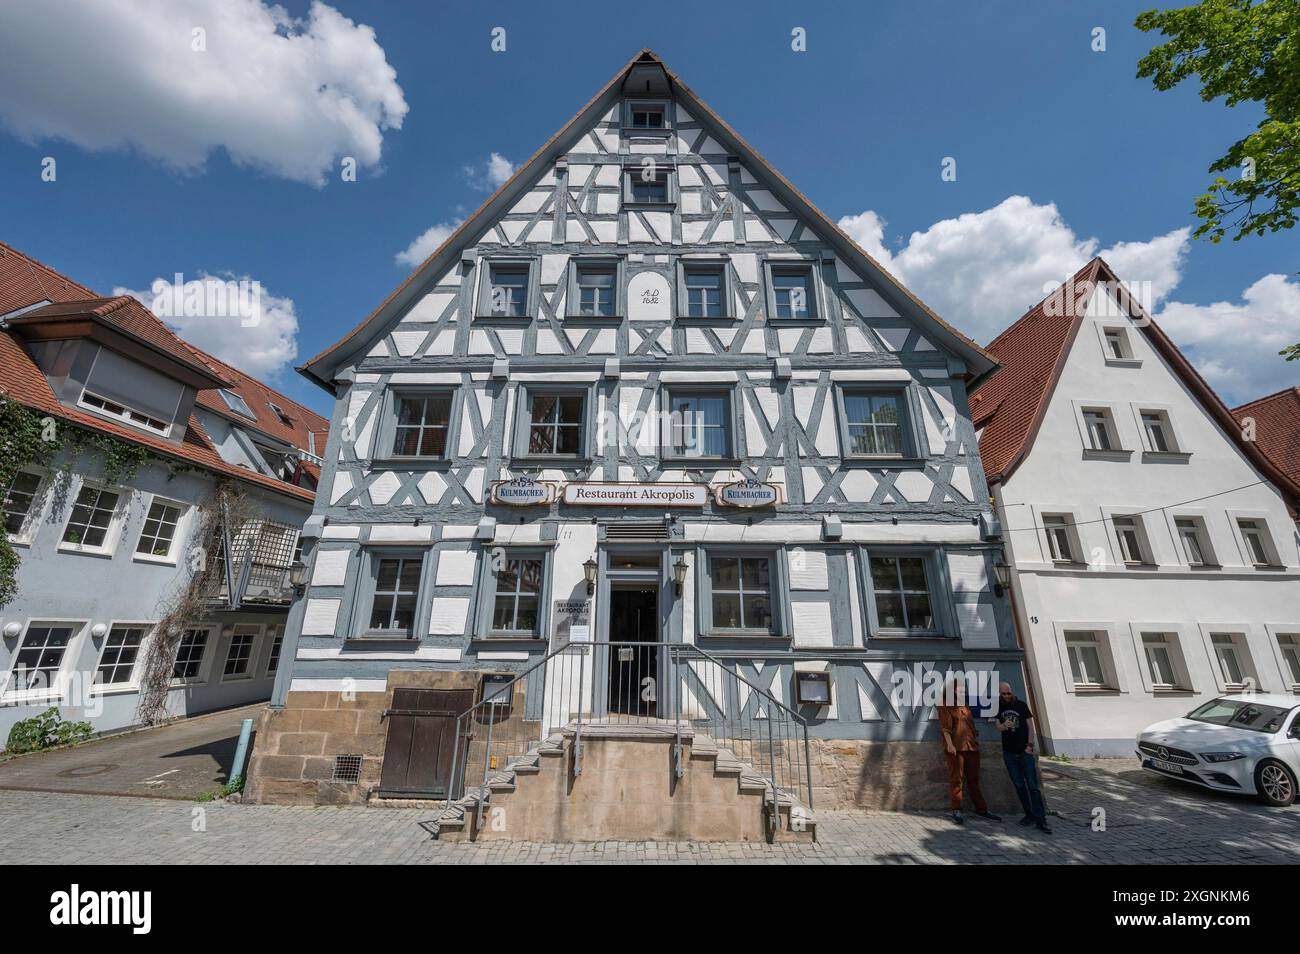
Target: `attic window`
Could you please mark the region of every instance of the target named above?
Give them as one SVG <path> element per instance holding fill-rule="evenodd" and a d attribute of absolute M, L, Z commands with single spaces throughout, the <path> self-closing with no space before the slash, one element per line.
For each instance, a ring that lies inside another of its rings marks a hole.
<path fill-rule="evenodd" d="M 668 115 L 667 103 L 660 101 L 625 101 L 623 125 L 626 130 L 637 134 L 648 133 L 654 134 L 666 132 L 670 125 Z"/>
<path fill-rule="evenodd" d="M 225 403 L 230 410 L 251 420 L 256 420 L 256 416 L 248 405 L 241 396 L 234 392 L 226 389 L 219 389 L 219 393 Z"/>
<path fill-rule="evenodd" d="M 294 426 L 292 420 L 276 403 L 268 402 L 268 406 L 276 415 L 282 424 L 288 427 Z"/>

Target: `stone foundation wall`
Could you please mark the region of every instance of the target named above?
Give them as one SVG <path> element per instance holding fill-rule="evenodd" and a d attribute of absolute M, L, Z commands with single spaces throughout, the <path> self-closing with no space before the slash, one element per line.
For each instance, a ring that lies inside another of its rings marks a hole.
<path fill-rule="evenodd" d="M 846 809 L 894 811 L 911 810 L 947 810 L 949 806 L 947 765 L 939 742 L 887 742 L 811 739 L 810 746 L 814 807 L 816 811 Z M 993 812 L 1009 814 L 1020 812 L 1020 805 L 1003 763 L 1000 743 L 983 743 L 981 749 L 981 789 Z M 967 794 L 964 808 L 973 809 Z"/>

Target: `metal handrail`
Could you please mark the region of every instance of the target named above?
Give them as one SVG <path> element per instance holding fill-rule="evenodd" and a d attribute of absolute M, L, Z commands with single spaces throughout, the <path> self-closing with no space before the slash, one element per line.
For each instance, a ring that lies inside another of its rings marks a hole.
<path fill-rule="evenodd" d="M 780 797 L 786 794 L 812 808 L 811 760 L 807 721 L 785 703 L 738 672 L 738 659 L 727 661 L 691 643 L 613 641 L 568 643 L 554 648 L 462 713 L 456 720 L 452 764 L 445 805 L 462 796 L 472 757 L 483 757 L 482 779 L 475 801 L 476 824 L 481 827 L 492 771 L 507 768 L 512 757 L 524 754 L 557 728 L 573 732 L 571 771 L 576 778 L 583 770 L 584 724 L 652 724 L 665 729 L 671 717 L 676 777 L 684 775 L 682 735 L 685 724 L 707 722 L 713 735 L 764 775 L 771 792 L 770 826 L 780 825 Z M 703 717 L 682 716 L 685 671 L 704 692 L 695 696 Z M 472 752 L 473 725 L 487 722 L 486 738 L 481 753 Z M 599 669 L 611 683 L 611 697 L 602 695 L 595 680 Z M 656 657 L 654 676 L 646 676 L 652 664 L 644 654 L 654 649 L 664 654 Z M 666 674 L 669 693 L 660 699 L 658 677 Z M 514 711 L 520 686 L 524 688 L 522 714 Z M 631 651 L 630 657 L 614 662 L 615 649 Z M 703 674 L 692 662 L 706 663 L 712 668 Z M 716 715 L 708 713 L 707 701 L 714 696 Z M 541 701 L 532 698 L 534 689 L 540 690 Z"/>

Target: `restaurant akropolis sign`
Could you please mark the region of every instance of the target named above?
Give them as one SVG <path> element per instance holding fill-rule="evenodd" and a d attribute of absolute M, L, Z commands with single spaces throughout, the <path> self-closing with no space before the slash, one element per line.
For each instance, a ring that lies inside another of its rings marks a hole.
<path fill-rule="evenodd" d="M 705 507 L 711 497 L 718 506 L 746 508 L 775 506 L 781 502 L 781 492 L 777 485 L 749 479 L 725 484 L 683 483 L 596 482 L 580 481 L 563 484 L 563 502 L 570 505 L 641 507 Z M 559 495 L 559 484 L 551 481 L 539 481 L 521 475 L 511 480 L 493 482 L 490 491 L 490 503 L 514 506 L 550 505 Z"/>
<path fill-rule="evenodd" d="M 564 485 L 564 503 L 575 505 L 596 505 L 656 507 L 704 507 L 708 500 L 709 488 L 704 484 L 665 483 L 574 482 Z"/>

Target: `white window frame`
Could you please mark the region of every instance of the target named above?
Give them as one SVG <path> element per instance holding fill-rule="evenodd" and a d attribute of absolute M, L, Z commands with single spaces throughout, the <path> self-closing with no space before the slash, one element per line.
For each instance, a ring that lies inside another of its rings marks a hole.
<path fill-rule="evenodd" d="M 763 260 L 763 274 L 767 320 L 775 324 L 785 324 L 796 326 L 802 324 L 822 324 L 828 321 L 827 297 L 822 286 L 822 261 L 818 258 L 798 257 L 794 258 L 770 257 Z M 806 303 L 808 313 L 799 317 L 777 317 L 774 273 L 782 270 L 806 270 L 809 276 L 808 291 L 811 300 Z"/>
<path fill-rule="evenodd" d="M 1220 693 L 1240 692 L 1247 685 L 1253 684 L 1253 690 L 1259 692 L 1265 691 L 1250 643 L 1251 624 L 1243 623 L 1200 623 L 1199 628 L 1216 687 Z M 1215 640 L 1216 635 L 1231 635 L 1243 678 L 1249 681 L 1239 684 L 1228 683 L 1222 672 Z"/>
<path fill-rule="evenodd" d="M 1052 622 L 1064 688 L 1067 693 L 1078 695 L 1127 693 L 1127 678 L 1116 653 L 1116 624 L 1112 621 L 1082 620 L 1061 620 Z M 1066 636 L 1076 632 L 1092 633 L 1096 638 L 1104 685 L 1075 685 L 1069 650 L 1071 640 Z"/>
<path fill-rule="evenodd" d="M 232 633 L 225 643 L 225 650 L 220 659 L 221 675 L 220 683 L 246 681 L 253 679 L 257 668 L 262 641 L 266 628 L 266 624 L 233 623 Z M 225 670 L 235 638 L 240 629 L 252 629 L 257 631 L 253 634 L 253 643 L 250 649 L 247 668 L 243 673 L 233 674 L 227 674 Z"/>
<path fill-rule="evenodd" d="M 157 621 L 116 619 L 108 621 L 108 630 L 102 639 L 97 641 L 91 636 L 92 642 L 99 642 L 93 666 L 88 675 L 90 681 L 89 690 L 92 695 L 112 695 L 139 691 L 141 682 L 142 668 L 145 664 Z M 136 628 L 144 630 L 130 679 L 125 683 L 97 684 L 94 680 L 103 661 L 113 629 L 118 628 Z"/>
<path fill-rule="evenodd" d="M 87 632 L 90 622 L 86 619 L 47 617 L 32 617 L 26 623 L 13 649 L 0 694 L 0 699 L 5 704 L 34 704 L 60 701 L 66 694 L 71 671 L 77 668 L 69 663 L 80 655 L 83 637 Z M 50 686 L 46 688 L 18 690 L 12 689 L 18 657 L 32 626 L 70 626 L 72 632 Z"/>
<path fill-rule="evenodd" d="M 111 557 L 114 553 L 120 540 L 121 532 L 130 508 L 131 497 L 133 493 L 129 488 L 111 485 L 102 482 L 82 479 L 76 485 L 67 502 L 67 516 L 62 523 L 59 536 L 58 550 L 62 552 Z M 116 494 L 118 498 L 109 525 L 105 530 L 104 542 L 100 546 L 94 547 L 64 541 L 72 515 L 82 492 L 85 488 Z"/>
<path fill-rule="evenodd" d="M 1112 323 L 1100 322 L 1094 322 L 1101 350 L 1105 364 L 1114 367 L 1138 367 L 1142 366 L 1142 360 L 1136 357 L 1130 330 L 1127 326 Z M 1123 357 L 1114 356 L 1110 347 L 1108 334 L 1118 333 L 1122 345 Z"/>
<path fill-rule="evenodd" d="M 266 662 L 263 668 L 263 677 L 268 678 L 274 678 L 285 662 L 283 653 L 285 636 L 285 627 L 282 625 L 269 628 L 267 632 L 268 638 L 266 648 L 267 654 Z M 271 669 L 271 663 L 277 640 L 279 644 L 279 655 L 276 659 L 276 669 Z"/>
<path fill-rule="evenodd" d="M 1242 566 L 1260 571 L 1275 571 L 1284 567 L 1277 545 L 1277 539 L 1266 511 L 1229 510 L 1228 515 L 1242 562 Z M 1262 564 L 1256 563 L 1246 538 L 1246 531 L 1241 525 L 1242 521 L 1253 521 L 1257 526 L 1267 562 Z"/>
<path fill-rule="evenodd" d="M 1178 562 L 1189 569 L 1195 571 L 1219 568 L 1221 564 L 1209 528 L 1208 515 L 1202 511 L 1181 511 L 1169 512 L 1169 524 L 1175 546 Z M 1198 546 L 1205 562 L 1199 564 L 1191 563 L 1187 553 L 1182 530 L 1178 525 L 1180 521 L 1189 521 L 1193 523 Z"/>
<path fill-rule="evenodd" d="M 1041 528 L 1041 536 L 1042 550 L 1045 562 L 1059 566 L 1077 566 L 1086 564 L 1085 554 L 1076 516 L 1072 511 L 1060 509 L 1041 508 L 1038 513 L 1037 523 Z M 1058 529 L 1065 536 L 1070 555 L 1070 559 L 1058 559 L 1053 555 L 1052 532 Z M 1063 524 L 1049 528 L 1048 520 L 1062 520 Z"/>
<path fill-rule="evenodd" d="M 1132 621 L 1129 626 L 1142 684 L 1146 692 L 1161 695 L 1194 693 L 1198 691 L 1187 660 L 1184 624 L 1168 621 Z M 1147 656 L 1145 635 L 1164 635 L 1170 663 L 1176 682 L 1170 685 L 1156 685 L 1151 675 Z"/>
<path fill-rule="evenodd" d="M 181 501 L 155 494 L 149 494 L 144 508 L 139 531 L 136 535 L 132 556 L 135 561 L 176 566 L 184 538 L 188 535 L 192 509 L 190 505 Z M 144 536 L 144 530 L 154 503 L 179 508 L 179 513 L 168 553 L 164 555 L 140 553 L 139 548 Z"/>
<path fill-rule="evenodd" d="M 213 659 L 216 655 L 215 648 L 220 641 L 220 626 L 210 623 L 187 626 L 184 630 L 204 631 L 206 635 L 202 653 L 200 657 L 197 673 L 190 677 L 178 677 L 174 675 L 176 660 L 172 659 L 173 675 L 170 680 L 171 686 L 187 686 L 203 684 L 208 680 Z M 178 654 L 181 644 L 178 640 L 177 647 Z"/>
<path fill-rule="evenodd" d="M 34 467 L 22 467 L 15 473 L 15 480 L 18 474 L 27 474 L 38 478 L 38 482 L 32 501 L 31 507 L 26 514 L 19 532 L 8 536 L 8 541 L 14 545 L 29 546 L 35 538 L 38 528 L 44 521 L 50 500 L 49 490 L 51 486 L 48 472 L 43 469 Z M 9 487 L 0 489 L 0 493 L 8 495 Z"/>
<path fill-rule="evenodd" d="M 1284 687 L 1295 693 L 1300 693 L 1300 680 L 1292 679 L 1292 672 L 1286 657 L 1288 652 L 1282 645 L 1282 640 L 1289 637 L 1293 641 L 1291 644 L 1294 648 L 1289 651 L 1296 655 L 1298 665 L 1300 665 L 1300 621 L 1290 623 L 1266 623 L 1265 628 L 1280 671 Z"/>
<path fill-rule="evenodd" d="M 1111 546 L 1118 565 L 1124 567 L 1149 567 L 1158 565 L 1144 517 L 1141 513 L 1128 513 L 1121 511 L 1116 511 L 1106 515 L 1111 537 Z M 1120 527 L 1117 521 L 1130 521 L 1138 549 L 1137 560 L 1126 560 L 1120 534 Z"/>
<path fill-rule="evenodd" d="M 1125 435 L 1120 428 L 1120 418 L 1113 403 L 1104 401 L 1076 400 L 1072 404 L 1082 448 L 1082 455 L 1086 459 L 1127 460 L 1131 458 L 1133 452 L 1131 448 L 1125 446 Z M 1111 447 L 1106 449 L 1097 448 L 1093 446 L 1091 427 L 1086 416 L 1090 412 L 1103 414 L 1103 421 Z"/>

